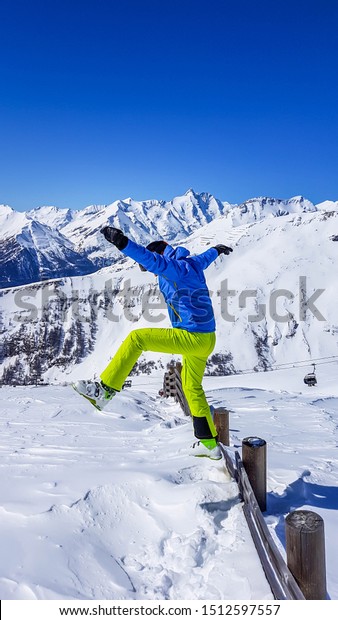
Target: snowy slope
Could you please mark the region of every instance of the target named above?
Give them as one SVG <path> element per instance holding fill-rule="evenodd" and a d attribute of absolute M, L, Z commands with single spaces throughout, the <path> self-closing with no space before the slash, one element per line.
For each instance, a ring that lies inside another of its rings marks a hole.
<path fill-rule="evenodd" d="M 224 472 L 222 464 L 194 458 L 188 454 L 192 436 L 191 423 L 174 405 L 158 402 L 148 384 L 146 393 L 137 391 L 121 394 L 105 416 L 94 411 L 69 388 L 4 388 L 0 394 L 7 400 L 1 404 L 0 415 L 6 429 L 2 436 L 3 475 L 1 481 L 0 537 L 2 551 L 0 561 L 0 594 L 2 599 L 201 599 L 239 598 L 271 599 L 272 595 L 254 550 L 241 509 L 237 487 Z"/>
<path fill-rule="evenodd" d="M 209 289 L 214 292 L 213 300 L 217 321 L 217 336 L 219 350 L 231 351 L 236 370 L 268 367 L 272 364 L 338 354 L 338 311 L 335 292 L 336 285 L 335 268 L 338 258 L 338 244 L 330 238 L 338 229 L 338 213 L 334 211 L 306 213 L 264 220 L 244 227 L 222 231 L 221 218 L 204 229 L 205 241 L 207 247 L 222 241 L 233 246 L 234 250 L 230 256 L 220 258 L 207 272 Z M 194 235 L 186 244 L 192 253 L 200 250 L 200 240 Z M 314 295 L 314 315 L 304 303 Z M 232 291 L 226 298 L 226 291 Z"/>
<path fill-rule="evenodd" d="M 2 599 L 70 599 L 265 600 L 273 598 L 261 567 L 243 516 L 236 486 L 225 473 L 222 463 L 196 459 L 188 454 L 193 439 L 191 421 L 183 415 L 171 399 L 163 401 L 156 395 L 161 381 L 141 377 L 133 380 L 133 388 L 115 397 L 104 414 L 100 414 L 68 387 L 2 387 L 0 414 L 3 431 L 1 437 L 2 475 L 0 483 L 0 537 L 2 553 L 0 559 L 0 595 Z M 330 599 L 338 599 L 337 496 L 338 463 L 336 454 L 338 419 L 337 364 L 318 366 L 318 387 L 310 389 L 303 385 L 304 369 L 230 377 L 206 377 L 204 383 L 209 403 L 229 405 L 231 445 L 240 449 L 242 439 L 253 434 L 268 441 L 268 489 L 266 521 L 281 552 L 285 557 L 284 518 L 292 509 L 309 508 L 323 516 L 325 526 L 328 591 Z"/>

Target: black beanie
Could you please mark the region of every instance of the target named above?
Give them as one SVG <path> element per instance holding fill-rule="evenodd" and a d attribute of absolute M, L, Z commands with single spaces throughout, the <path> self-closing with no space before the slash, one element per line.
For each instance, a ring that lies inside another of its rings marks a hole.
<path fill-rule="evenodd" d="M 154 241 L 147 245 L 146 248 L 148 250 L 152 252 L 157 252 L 155 253 L 161 254 L 163 253 L 165 249 L 168 244 L 165 241 L 161 240 L 157 240 L 159 241 Z"/>

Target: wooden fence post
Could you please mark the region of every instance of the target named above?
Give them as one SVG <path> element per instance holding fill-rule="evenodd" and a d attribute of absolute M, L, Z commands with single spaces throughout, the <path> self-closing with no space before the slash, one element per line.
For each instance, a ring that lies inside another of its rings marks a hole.
<path fill-rule="evenodd" d="M 324 521 L 317 513 L 307 510 L 298 510 L 292 512 L 287 515 L 285 522 L 287 561 L 288 568 L 296 580 L 302 592 L 307 600 L 323 600 L 327 598 L 326 583 L 325 552 Z"/>
<path fill-rule="evenodd" d="M 219 442 L 226 446 L 230 446 L 229 433 L 229 411 L 224 407 L 214 408 L 213 414 L 213 418 L 216 429 L 218 434 L 218 438 Z"/>
<path fill-rule="evenodd" d="M 182 384 L 181 374 L 182 370 L 182 366 L 181 362 L 177 362 L 175 367 L 176 389 L 176 400 L 180 405 L 185 415 L 191 415 L 190 409 L 184 393 L 183 391 Z"/>
<path fill-rule="evenodd" d="M 248 437 L 242 440 L 242 461 L 258 504 L 261 511 L 264 512 L 266 509 L 266 480 L 267 476 L 266 469 L 266 443 L 263 439 L 256 437 Z"/>
<path fill-rule="evenodd" d="M 166 371 L 164 375 L 163 386 L 163 394 L 165 398 L 169 397 L 169 373 L 167 372 Z"/>
<path fill-rule="evenodd" d="M 175 396 L 174 374 L 174 369 L 173 365 L 169 364 L 167 366 L 167 370 L 164 374 L 163 387 L 163 395 L 167 398 L 171 396 Z"/>

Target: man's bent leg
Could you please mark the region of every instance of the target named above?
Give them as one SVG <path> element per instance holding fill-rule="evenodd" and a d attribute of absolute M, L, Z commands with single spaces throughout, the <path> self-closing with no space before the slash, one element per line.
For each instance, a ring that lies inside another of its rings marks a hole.
<path fill-rule="evenodd" d="M 150 351 L 184 355 L 188 352 L 202 346 L 206 337 L 208 339 L 209 334 L 193 334 L 184 330 L 172 328 L 143 328 L 141 329 L 133 330 L 120 346 L 117 352 L 107 367 L 102 373 L 100 377 L 103 384 L 116 390 L 121 390 L 123 384 L 142 352 L 148 350 Z"/>
<path fill-rule="evenodd" d="M 123 384 L 142 352 L 147 350 L 159 352 L 183 355 L 182 386 L 190 408 L 193 418 L 194 431 L 197 438 L 202 439 L 210 439 L 218 436 L 202 386 L 202 381 L 207 359 L 215 345 L 215 333 L 193 333 L 173 328 L 145 328 L 132 331 L 124 341 L 111 361 L 100 377 L 103 384 L 116 390 L 121 390 Z"/>
<path fill-rule="evenodd" d="M 196 437 L 201 440 L 210 439 L 217 437 L 217 431 L 213 422 L 208 403 L 202 386 L 202 382 L 207 359 L 189 355 L 184 358 L 182 372 L 182 387 L 189 405 L 193 420 L 194 432 Z"/>

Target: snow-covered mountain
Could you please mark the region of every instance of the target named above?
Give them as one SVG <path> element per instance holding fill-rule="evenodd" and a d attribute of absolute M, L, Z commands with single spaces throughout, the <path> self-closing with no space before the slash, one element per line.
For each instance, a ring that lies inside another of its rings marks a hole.
<path fill-rule="evenodd" d="M 91 206 L 79 211 L 74 211 L 52 207 L 43 207 L 22 213 L 16 212 L 8 206 L 0 206 L 0 256 L 3 267 L 0 279 L 0 287 L 15 286 L 54 277 L 88 274 L 104 266 L 110 265 L 119 258 L 119 253 L 106 245 L 99 231 L 106 224 L 120 228 L 138 242 L 149 243 L 152 239 L 165 237 L 169 242 L 184 238 L 195 230 L 223 214 L 228 205 L 218 200 L 209 194 L 197 194 L 191 189 L 182 196 L 177 197 L 169 202 L 153 200 L 138 202 L 130 198 L 102 206 Z"/>
<path fill-rule="evenodd" d="M 338 308 L 336 302 L 336 267 L 338 255 L 338 210 L 312 209 L 301 201 L 296 201 L 295 211 L 282 217 L 264 217 L 264 208 L 271 212 L 277 205 L 262 204 L 261 212 L 254 204 L 256 221 L 230 227 L 228 210 L 186 237 L 184 244 L 194 254 L 218 243 L 229 243 L 235 251 L 228 257 L 220 257 L 206 272 L 208 285 L 211 290 L 217 323 L 217 344 L 208 364 L 207 373 L 225 374 L 248 369 L 267 369 L 277 364 L 338 355 Z M 163 304 L 154 310 L 150 302 L 161 303 L 156 297 L 156 281 L 151 274 L 141 272 L 132 260 L 123 258 L 110 266 L 86 276 L 64 278 L 1 291 L 0 327 L 3 345 L 0 356 L 3 383 L 33 382 L 41 376 L 50 381 L 68 381 L 97 374 L 103 369 L 120 343 L 134 327 L 167 327 L 169 323 Z M 135 372 L 162 372 L 169 356 L 147 353 L 140 360 Z M 113 251 L 108 243 L 106 251 Z"/>
<path fill-rule="evenodd" d="M 15 234 L 5 239 L 0 242 L 0 258 L 1 266 L 0 287 L 16 286 L 22 284 L 58 277 L 76 275 L 80 273 L 90 273 L 95 271 L 95 265 L 86 257 L 85 253 L 75 250 L 73 244 L 56 229 L 52 229 L 48 226 L 27 217 Z"/>
<path fill-rule="evenodd" d="M 278 217 L 295 213 L 303 213 L 316 211 L 318 207 L 302 196 L 297 196 L 290 199 L 284 200 L 266 197 L 254 198 L 244 202 L 242 204 L 233 206 L 227 210 L 227 216 L 229 223 L 233 226 L 237 226 L 257 222 L 267 217 Z"/>
<path fill-rule="evenodd" d="M 105 266 L 109 266 L 119 259 L 119 253 L 104 243 L 99 231 L 106 224 L 120 228 L 137 242 L 147 243 L 156 238 L 164 238 L 171 243 L 182 240 L 219 217 L 223 217 L 222 226 L 229 228 L 257 222 L 268 217 L 276 217 L 293 213 L 301 213 L 329 209 L 338 210 L 338 203 L 325 202 L 317 207 L 301 196 L 285 200 L 264 197 L 249 200 L 237 206 L 222 201 L 207 193 L 197 194 L 191 188 L 182 196 L 178 196 L 168 202 L 158 200 L 136 201 L 130 198 L 102 206 L 90 206 L 82 210 L 58 209 L 54 207 L 43 207 L 22 213 L 17 212 L 7 206 L 0 206 L 0 255 L 2 266 L 0 281 L 0 288 L 40 281 L 47 278 L 89 274 Z"/>

